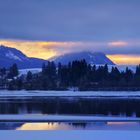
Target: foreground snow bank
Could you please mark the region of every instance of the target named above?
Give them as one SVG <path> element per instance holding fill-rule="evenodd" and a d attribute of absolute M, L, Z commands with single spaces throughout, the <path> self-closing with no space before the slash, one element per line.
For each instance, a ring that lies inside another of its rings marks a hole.
<path fill-rule="evenodd" d="M 0 93 L 0 98 L 5 97 L 41 97 L 39 96 L 44 97 L 118 97 L 125 98 L 132 97 L 130 98 L 135 97 L 140 98 L 140 91 L 83 91 L 85 92 L 75 91 L 76 92 L 72 91 L 23 91 L 25 90 L 19 91 L 15 91 L 1 90 Z"/>
<path fill-rule="evenodd" d="M 140 132 L 138 131 L 103 131 L 105 130 L 99 131 L 94 131 L 96 130 L 90 131 L 83 130 L 69 131 L 62 131 L 58 130 L 60 131 L 0 131 L 0 135 L 2 140 L 37 140 L 72 140 L 134 140 L 139 140 L 140 138 Z"/>

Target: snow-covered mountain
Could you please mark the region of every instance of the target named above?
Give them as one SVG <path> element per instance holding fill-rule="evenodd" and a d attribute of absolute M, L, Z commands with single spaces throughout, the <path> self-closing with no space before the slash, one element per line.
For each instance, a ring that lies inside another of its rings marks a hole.
<path fill-rule="evenodd" d="M 23 69 L 24 68 L 39 68 L 41 67 L 43 63 L 47 63 L 49 61 L 45 60 L 36 58 L 32 58 L 28 57 L 20 51 L 14 48 L 12 48 L 5 46 L 1 45 L 0 48 L 0 67 L 9 67 L 14 63 L 15 63 L 19 66 L 18 67 Z"/>
<path fill-rule="evenodd" d="M 100 65 L 106 64 L 110 65 L 114 65 L 114 63 L 107 57 L 106 56 L 104 53 L 96 52 L 95 53 L 91 52 L 79 52 L 75 53 L 72 53 L 66 54 L 56 57 L 55 57 L 49 60 L 56 62 L 55 63 L 61 62 L 63 64 L 68 64 L 68 62 L 76 60 L 80 60 L 84 59 L 88 62 L 86 63 Z"/>

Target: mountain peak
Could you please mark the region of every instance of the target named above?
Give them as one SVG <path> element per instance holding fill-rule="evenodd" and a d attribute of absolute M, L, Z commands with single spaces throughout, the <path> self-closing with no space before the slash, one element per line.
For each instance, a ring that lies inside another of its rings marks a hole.
<path fill-rule="evenodd" d="M 21 61 L 21 60 L 26 58 L 27 56 L 20 51 L 14 48 L 9 47 L 2 45 L 0 45 L 0 56 L 4 56 L 11 59 L 17 59 Z M 21 58 L 18 57 L 19 55 L 20 57 Z"/>
<path fill-rule="evenodd" d="M 48 62 L 47 60 L 40 59 L 36 58 L 32 58 L 28 57 L 19 50 L 18 50 L 14 48 L 9 47 L 2 45 L 0 45 L 0 67 L 9 67 L 14 63 L 16 63 L 17 64 L 19 68 L 38 68 L 42 67 L 42 64 Z"/>
<path fill-rule="evenodd" d="M 61 62 L 63 64 L 67 64 L 69 62 L 76 60 L 80 60 L 84 59 L 88 62 L 86 63 L 93 64 L 98 64 L 100 65 L 105 64 L 114 65 L 114 63 L 107 57 L 106 56 L 104 53 L 100 52 L 95 52 L 84 51 L 80 52 L 74 52 L 65 54 L 55 57 L 49 60 L 56 62 L 57 63 Z"/>

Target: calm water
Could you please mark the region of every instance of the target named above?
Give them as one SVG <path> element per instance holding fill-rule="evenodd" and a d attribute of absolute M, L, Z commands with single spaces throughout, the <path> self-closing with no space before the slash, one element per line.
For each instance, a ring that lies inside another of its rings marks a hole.
<path fill-rule="evenodd" d="M 63 123 L 0 123 L 0 130 L 136 130 L 140 131 L 140 123 L 138 122 L 98 122 L 94 123 Z"/>
<path fill-rule="evenodd" d="M 118 115 L 125 116 L 133 116 L 140 117 L 140 99 L 125 99 L 107 98 L 74 98 L 70 97 L 68 98 L 64 98 L 56 97 L 52 98 L 48 97 L 50 98 L 43 98 L 23 99 L 0 99 L 0 114 L 62 114 L 89 115 L 110 115 L 114 116 Z"/>
<path fill-rule="evenodd" d="M 40 98 L 35 98 L 23 99 L 25 98 L 9 99 L 11 98 L 0 99 L 0 114 L 55 114 L 69 114 L 78 115 L 109 116 L 133 116 L 140 117 L 140 100 L 139 98 L 135 98 L 131 99 L 121 98 L 120 99 L 110 97 L 106 98 L 85 98 L 75 97 L 77 98 L 69 97 L 49 97 L 45 98 L 39 97 Z M 0 123 L 0 130 L 140 130 L 140 123 L 138 122 L 107 122 L 85 123 L 33 123 L 6 123 L 2 122 L 4 123 Z"/>

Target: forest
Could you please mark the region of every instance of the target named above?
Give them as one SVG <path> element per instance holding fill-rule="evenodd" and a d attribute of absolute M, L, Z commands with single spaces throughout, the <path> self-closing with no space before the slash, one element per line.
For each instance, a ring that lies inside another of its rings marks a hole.
<path fill-rule="evenodd" d="M 49 62 L 46 64 L 42 64 L 42 68 L 41 72 L 35 73 L 30 72 L 29 70 L 27 74 L 20 75 L 19 72 L 18 68 L 16 64 L 14 64 L 9 68 L 0 68 L 0 88 L 2 89 L 17 90 L 23 90 L 21 89 L 30 90 L 66 90 L 70 89 L 83 91 L 88 90 L 140 90 L 140 65 L 136 66 L 136 68 L 135 72 L 131 71 L 127 66 L 125 70 L 126 71 L 119 71 L 117 67 L 113 66 L 112 67 L 111 71 L 109 71 L 108 66 L 109 65 L 99 66 L 87 64 L 87 62 L 83 59 L 84 60 L 70 62 L 66 65 L 63 65 L 59 62 L 57 66 L 54 62 Z"/>

